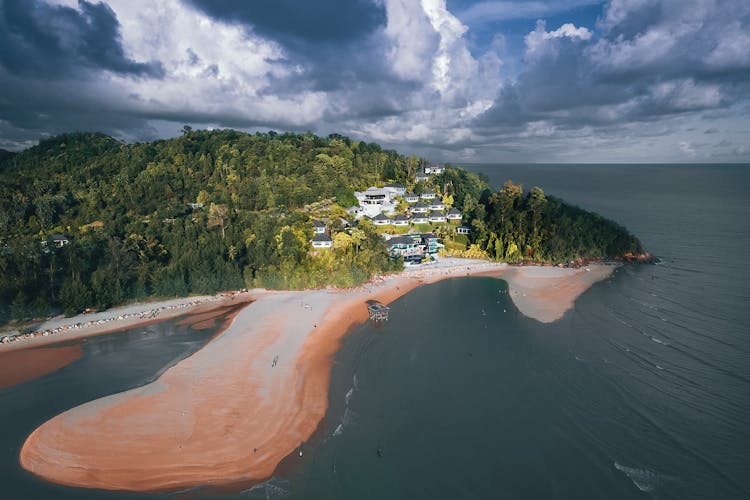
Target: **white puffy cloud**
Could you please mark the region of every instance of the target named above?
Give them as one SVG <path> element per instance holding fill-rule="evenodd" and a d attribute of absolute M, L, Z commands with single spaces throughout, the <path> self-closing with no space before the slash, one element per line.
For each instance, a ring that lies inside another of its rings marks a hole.
<path fill-rule="evenodd" d="M 324 23 L 314 30 L 302 29 L 307 13 L 286 24 L 288 11 L 265 5 L 263 26 L 252 24 L 257 17 L 253 8 L 216 7 L 204 0 L 105 0 L 107 6 L 75 0 L 28 0 L 28 5 L 56 4 L 79 11 L 116 15 L 106 41 L 116 57 L 86 58 L 87 68 L 57 78 L 29 77 L 11 67 L 20 57 L 0 57 L 0 146 L 18 147 L 43 134 L 86 129 L 101 130 L 121 138 L 143 140 L 176 133 L 182 125 L 312 131 L 323 134 L 336 132 L 439 159 L 566 161 L 657 160 L 692 151 L 695 159 L 750 159 L 746 142 L 750 87 L 750 4 L 745 0 L 609 0 L 594 26 L 572 18 L 553 23 L 543 18 L 568 12 L 570 8 L 600 4 L 603 0 L 464 1 L 465 11 L 452 12 L 444 0 L 360 0 L 353 11 L 369 14 L 359 28 L 334 37 L 342 23 Z M 491 31 L 494 21 L 540 18 L 526 36 Z M 503 81 L 502 57 L 523 65 Z M 337 12 L 345 0 L 325 0 L 326 12 Z M 0 31 L 0 52 L 11 53 Z M 707 146 L 705 130 L 717 130 Z M 522 54 L 507 54 L 521 43 Z M 74 62 L 84 57 L 75 52 L 69 58 Z M 685 130 L 685 122 L 699 133 Z"/>
<path fill-rule="evenodd" d="M 554 41 L 562 39 L 586 41 L 590 40 L 593 33 L 584 27 L 576 27 L 571 23 L 565 23 L 557 29 L 553 31 L 546 31 L 546 22 L 543 20 L 538 20 L 536 24 L 536 29 L 525 36 L 524 40 L 526 47 L 526 51 L 524 55 L 525 60 L 529 61 L 549 52 L 555 52 L 558 46 Z"/>

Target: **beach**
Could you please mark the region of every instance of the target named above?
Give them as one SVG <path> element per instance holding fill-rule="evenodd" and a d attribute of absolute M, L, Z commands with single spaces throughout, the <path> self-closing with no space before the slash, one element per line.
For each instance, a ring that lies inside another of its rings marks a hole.
<path fill-rule="evenodd" d="M 226 329 L 195 354 L 168 369 L 154 383 L 77 406 L 49 420 L 30 435 L 22 449 L 20 459 L 22 466 L 43 479 L 72 486 L 133 491 L 171 491 L 203 485 L 223 486 L 263 480 L 271 476 L 281 460 L 297 450 L 313 433 L 326 413 L 332 360 L 345 334 L 367 319 L 366 301 L 373 300 L 388 304 L 419 285 L 468 275 L 500 277 L 508 282 L 510 296 L 522 314 L 544 323 L 561 318 L 583 291 L 612 274 L 614 266 L 594 265 L 579 269 L 546 267 L 514 267 L 504 264 L 458 259 L 442 259 L 436 263 L 407 269 L 399 274 L 376 278 L 368 284 L 347 290 L 333 289 L 277 292 L 253 289 L 237 299 L 252 302 L 237 312 Z M 112 321 L 81 334 L 95 334 L 131 326 Z M 27 339 L 24 344 L 35 347 L 49 340 L 50 336 Z"/>

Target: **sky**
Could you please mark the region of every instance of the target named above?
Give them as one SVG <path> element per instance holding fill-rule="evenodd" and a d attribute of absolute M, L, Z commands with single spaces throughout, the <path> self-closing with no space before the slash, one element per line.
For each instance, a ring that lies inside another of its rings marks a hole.
<path fill-rule="evenodd" d="M 344 135 L 440 162 L 750 162 L 750 0 L 265 0 L 0 0 L 0 148 L 19 150 L 36 144 L 41 138 L 69 131 L 99 131 L 130 143 L 177 136 L 185 124 L 197 129 L 232 128 L 251 132 L 272 130 Z"/>

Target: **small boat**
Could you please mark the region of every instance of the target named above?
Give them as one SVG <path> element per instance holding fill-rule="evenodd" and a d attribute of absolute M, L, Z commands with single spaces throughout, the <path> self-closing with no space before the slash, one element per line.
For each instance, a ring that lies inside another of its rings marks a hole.
<path fill-rule="evenodd" d="M 302 457 L 303 455 L 303 442 L 301 442 L 299 450 L 299 457 Z"/>

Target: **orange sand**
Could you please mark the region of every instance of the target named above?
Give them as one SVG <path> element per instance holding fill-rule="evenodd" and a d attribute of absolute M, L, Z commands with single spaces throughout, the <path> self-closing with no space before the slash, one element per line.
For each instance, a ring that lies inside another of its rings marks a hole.
<path fill-rule="evenodd" d="M 82 350 L 80 345 L 68 345 L 70 346 L 49 347 L 30 349 L 17 352 L 0 352 L 0 389 L 13 386 L 55 371 L 80 358 Z"/>
<path fill-rule="evenodd" d="M 169 369 L 154 383 L 79 406 L 53 418 L 34 431 L 23 446 L 20 459 L 23 467 L 44 479 L 72 486 L 135 491 L 175 490 L 200 485 L 226 485 L 270 478 L 280 461 L 311 436 L 326 412 L 332 358 L 346 332 L 366 319 L 365 300 L 374 299 L 387 304 L 423 283 L 468 274 L 490 274 L 508 279 L 512 297 L 517 288 L 525 300 L 526 314 L 533 314 L 533 300 L 542 302 L 541 321 L 560 315 L 572 304 L 567 295 L 578 294 L 591 284 L 578 286 L 576 281 L 591 281 L 584 271 L 561 270 L 542 278 L 526 275 L 506 266 L 461 266 L 413 272 L 353 290 L 267 293 L 239 313 L 229 328 L 200 351 Z M 546 291 L 538 285 L 546 280 L 556 285 Z M 547 309 L 554 303 L 562 304 L 555 312 Z"/>

